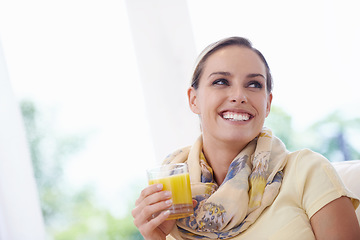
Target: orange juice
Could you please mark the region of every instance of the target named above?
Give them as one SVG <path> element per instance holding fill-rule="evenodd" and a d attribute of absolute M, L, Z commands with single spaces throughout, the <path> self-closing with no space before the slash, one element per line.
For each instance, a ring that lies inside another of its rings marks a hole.
<path fill-rule="evenodd" d="M 171 213 L 167 220 L 172 219 L 182 218 L 193 214 L 193 210 L 192 197 L 191 193 L 189 173 L 185 173 L 181 174 L 173 175 L 166 177 L 149 180 L 149 185 L 153 184 L 157 184 L 159 183 L 163 184 L 163 191 L 169 191 L 172 193 L 172 197 L 173 205 L 169 209 Z"/>

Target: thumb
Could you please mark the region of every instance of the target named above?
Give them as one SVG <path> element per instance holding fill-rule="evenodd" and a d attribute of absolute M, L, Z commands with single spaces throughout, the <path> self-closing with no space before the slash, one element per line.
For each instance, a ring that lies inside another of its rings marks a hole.
<path fill-rule="evenodd" d="M 193 199 L 192 200 L 193 204 L 193 208 L 195 208 L 197 206 L 198 202 L 197 200 Z"/>

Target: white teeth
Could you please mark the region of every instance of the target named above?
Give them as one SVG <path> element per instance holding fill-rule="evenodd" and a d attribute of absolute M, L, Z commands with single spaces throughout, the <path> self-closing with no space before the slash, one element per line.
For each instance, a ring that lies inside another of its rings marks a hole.
<path fill-rule="evenodd" d="M 226 112 L 228 113 L 224 113 L 223 116 L 224 119 L 235 121 L 244 121 L 249 120 L 250 116 L 249 114 L 242 114 L 232 113 Z"/>

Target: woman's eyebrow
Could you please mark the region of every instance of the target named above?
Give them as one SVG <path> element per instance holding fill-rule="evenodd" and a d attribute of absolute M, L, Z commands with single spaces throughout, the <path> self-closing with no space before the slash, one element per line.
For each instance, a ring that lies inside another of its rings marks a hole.
<path fill-rule="evenodd" d="M 230 72 L 221 71 L 217 72 L 214 72 L 212 73 L 208 76 L 209 78 L 214 75 L 230 76 L 231 76 L 231 73 Z M 247 75 L 248 78 L 261 77 L 265 79 L 267 78 L 263 75 L 259 73 L 252 73 Z"/>
<path fill-rule="evenodd" d="M 248 74 L 247 76 L 248 78 L 261 77 L 265 79 L 267 78 L 264 76 L 264 75 L 256 73 L 252 73 L 254 74 Z"/>
<path fill-rule="evenodd" d="M 232 74 L 229 72 L 219 71 L 221 72 L 215 72 L 211 73 L 208 77 L 210 78 L 212 75 L 218 75 L 229 76 Z"/>

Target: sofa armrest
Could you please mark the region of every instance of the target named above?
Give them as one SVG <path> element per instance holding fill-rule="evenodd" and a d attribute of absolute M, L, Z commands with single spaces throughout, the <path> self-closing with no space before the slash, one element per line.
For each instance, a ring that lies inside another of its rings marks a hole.
<path fill-rule="evenodd" d="M 332 164 L 336 170 L 338 174 L 347 188 L 360 199 L 360 160 L 352 160 L 350 161 L 336 162 L 332 162 Z M 356 209 L 356 214 L 359 222 L 360 224 L 360 206 Z"/>

